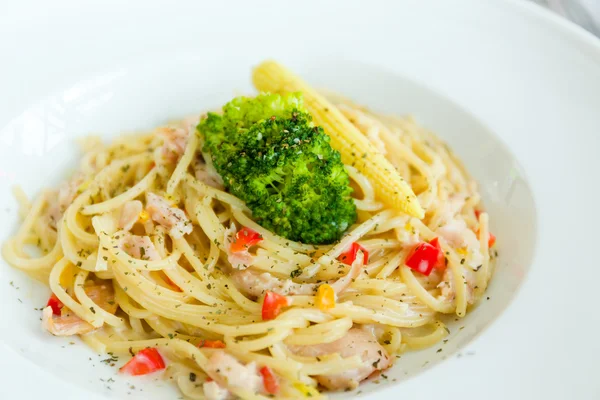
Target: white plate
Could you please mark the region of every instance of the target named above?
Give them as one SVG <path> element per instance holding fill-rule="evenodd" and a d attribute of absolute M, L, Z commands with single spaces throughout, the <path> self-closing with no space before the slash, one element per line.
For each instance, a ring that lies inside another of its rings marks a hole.
<path fill-rule="evenodd" d="M 402 114 L 411 113 L 450 143 L 480 183 L 499 240 L 500 262 L 487 299 L 468 318 L 451 326 L 453 336 L 438 354 L 436 348 L 401 358 L 385 381 L 360 388 L 369 399 L 417 398 L 510 399 L 600 399 L 600 383 L 595 377 L 600 347 L 595 337 L 600 324 L 596 311 L 596 283 L 600 279 L 596 251 L 597 202 L 600 140 L 600 42 L 579 28 L 535 6 L 522 2 L 466 0 L 454 1 L 336 2 L 156 2 L 148 0 L 87 5 L 68 0 L 15 5 L 0 14 L 0 212 L 4 216 L 0 236 L 3 241 L 16 227 L 16 211 L 10 185 L 21 184 L 29 194 L 57 181 L 73 166 L 77 156 L 71 138 L 93 132 L 114 135 L 123 131 L 152 127 L 174 117 L 221 104 L 237 93 L 250 91 L 249 68 L 268 56 L 284 61 L 316 85 L 336 90 L 381 111 Z M 153 399 L 178 396 L 167 384 L 147 379 L 122 379 L 84 345 L 44 334 L 39 327 L 39 311 L 49 292 L 2 263 L 0 267 L 0 371 L 3 377 L 0 398 L 88 399 L 123 398 Z"/>

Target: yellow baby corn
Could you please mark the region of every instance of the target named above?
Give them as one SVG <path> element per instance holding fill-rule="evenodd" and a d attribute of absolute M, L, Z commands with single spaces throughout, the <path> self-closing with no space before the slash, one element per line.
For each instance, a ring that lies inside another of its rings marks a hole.
<path fill-rule="evenodd" d="M 391 164 L 369 141 L 335 106 L 286 68 L 274 61 L 264 61 L 253 71 L 253 82 L 256 88 L 261 91 L 277 93 L 302 92 L 305 106 L 312 115 L 316 124 L 322 127 L 331 138 L 331 146 L 340 152 L 344 163 L 355 167 L 373 182 L 376 194 L 380 200 L 389 206 L 402 211 L 417 218 L 423 218 L 424 212 L 410 186 L 397 172 Z"/>

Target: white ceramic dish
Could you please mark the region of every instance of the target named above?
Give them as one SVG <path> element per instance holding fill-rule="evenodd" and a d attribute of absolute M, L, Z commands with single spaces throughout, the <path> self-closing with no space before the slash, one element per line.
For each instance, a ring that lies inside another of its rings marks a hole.
<path fill-rule="evenodd" d="M 45 185 L 57 183 L 77 159 L 73 137 L 101 132 L 107 135 L 156 126 L 168 119 L 224 103 L 236 93 L 250 91 L 250 67 L 268 56 L 284 61 L 316 85 L 338 91 L 385 113 L 411 114 L 448 141 L 480 183 L 499 241 L 500 261 L 487 299 L 467 319 L 451 324 L 452 336 L 446 345 L 400 358 L 386 380 L 361 387 L 361 397 L 372 399 L 414 398 L 513 399 L 595 399 L 600 398 L 600 383 L 594 378 L 600 347 L 595 337 L 600 321 L 596 314 L 596 283 L 600 278 L 595 255 L 595 231 L 600 219 L 596 210 L 600 114 L 600 42 L 584 31 L 535 6 L 519 2 L 463 0 L 450 2 L 408 1 L 388 2 L 259 2 L 211 3 L 107 2 L 93 6 L 67 1 L 13 6 L 0 16 L 0 143 L 0 211 L 3 216 L 0 237 L 3 241 L 17 226 L 16 210 L 9 186 L 19 183 L 31 195 Z M 150 379 L 123 379 L 84 345 L 44 334 L 39 327 L 39 311 L 49 291 L 1 262 L 0 267 L 0 371 L 3 377 L 0 398 L 86 399 L 125 398 L 151 399 L 179 397 L 168 384 Z"/>

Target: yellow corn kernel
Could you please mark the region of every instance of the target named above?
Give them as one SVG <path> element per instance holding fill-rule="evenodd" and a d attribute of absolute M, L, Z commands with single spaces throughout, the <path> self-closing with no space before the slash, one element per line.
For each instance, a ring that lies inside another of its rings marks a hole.
<path fill-rule="evenodd" d="M 295 389 L 302 393 L 304 397 L 319 397 L 320 395 L 319 391 L 315 388 L 311 386 L 306 385 L 300 382 L 297 382 L 293 384 L 293 385 Z"/>
<path fill-rule="evenodd" d="M 461 247 L 456 250 L 457 253 L 463 256 L 467 255 L 468 253 L 468 251 L 466 247 Z"/>
<path fill-rule="evenodd" d="M 414 231 L 413 230 L 413 226 L 409 223 L 411 222 L 407 222 L 404 227 L 405 231 L 410 232 Z"/>
<path fill-rule="evenodd" d="M 321 126 L 331 138 L 331 146 L 340 152 L 342 160 L 345 164 L 354 166 L 364 175 L 371 180 L 378 198 L 387 205 L 420 219 L 424 217 L 424 212 L 410 186 L 399 174 L 393 166 L 355 126 L 331 103 L 290 71 L 281 65 L 273 61 L 267 61 L 260 64 L 253 72 L 253 82 L 256 88 L 261 91 L 284 94 L 294 92 L 302 92 L 305 106 L 312 115 L 316 124 Z"/>
<path fill-rule="evenodd" d="M 333 288 L 328 284 L 323 284 L 318 287 L 316 298 L 316 304 L 320 310 L 325 310 L 335 307 L 335 293 Z"/>
<path fill-rule="evenodd" d="M 148 211 L 144 210 L 142 210 L 139 214 L 138 220 L 142 223 L 143 223 L 147 222 L 150 218 Z"/>

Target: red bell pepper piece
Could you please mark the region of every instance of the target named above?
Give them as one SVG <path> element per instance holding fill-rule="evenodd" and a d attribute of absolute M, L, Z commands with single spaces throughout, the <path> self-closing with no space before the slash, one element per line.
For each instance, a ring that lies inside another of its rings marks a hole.
<path fill-rule="evenodd" d="M 146 348 L 141 350 L 119 370 L 120 372 L 135 376 L 148 374 L 165 368 L 164 360 L 156 348 Z"/>
<path fill-rule="evenodd" d="M 489 248 L 493 247 L 496 241 L 496 237 L 491 233 L 489 233 L 488 245 L 488 249 Z M 478 221 L 482 211 L 475 209 L 474 212 L 477 219 Z M 479 229 L 477 232 L 477 236 L 479 236 Z"/>
<path fill-rule="evenodd" d="M 289 305 L 288 300 L 286 297 L 273 292 L 267 291 L 264 298 L 263 302 L 262 311 L 262 320 L 270 320 L 274 319 L 281 313 L 281 309 Z"/>
<path fill-rule="evenodd" d="M 410 268 L 427 276 L 429 276 L 433 268 L 439 261 L 439 257 L 443 254 L 440 249 L 431 244 L 426 242 L 421 242 L 411 252 L 404 263 Z"/>
<path fill-rule="evenodd" d="M 260 369 L 260 373 L 263 379 L 263 385 L 267 393 L 273 395 L 277 394 L 279 390 L 279 384 L 277 378 L 273 372 L 269 367 L 265 366 Z"/>
<path fill-rule="evenodd" d="M 352 265 L 356 259 L 357 254 L 360 249 L 363 253 L 363 263 L 366 264 L 368 263 L 369 253 L 364 247 L 357 243 L 353 242 L 348 250 L 340 255 L 337 259 L 341 262 L 350 265 Z"/>
<path fill-rule="evenodd" d="M 46 306 L 50 306 L 52 309 L 54 315 L 56 315 L 60 316 L 61 314 L 61 310 L 64 305 L 62 303 L 57 297 L 53 292 L 49 299 Z"/>
<path fill-rule="evenodd" d="M 490 232 L 488 232 L 488 248 L 489 248 L 493 247 L 496 241 L 496 237 Z M 476 234 L 478 238 L 480 235 L 480 231 L 478 230 Z"/>
<path fill-rule="evenodd" d="M 257 244 L 263 240 L 262 236 L 257 232 L 248 227 L 244 227 L 237 232 L 235 238 L 230 246 L 230 251 L 234 253 L 241 252 L 248 249 L 252 246 Z"/>
<path fill-rule="evenodd" d="M 489 248 L 493 247 L 496 241 L 496 237 L 490 232 L 489 231 L 488 248 Z"/>
<path fill-rule="evenodd" d="M 440 270 L 444 270 L 446 267 L 446 260 L 444 256 L 443 252 L 439 243 L 439 238 L 437 237 L 433 239 L 428 243 L 435 247 L 438 251 L 438 257 L 436 262 L 434 266 L 434 268 Z"/>

